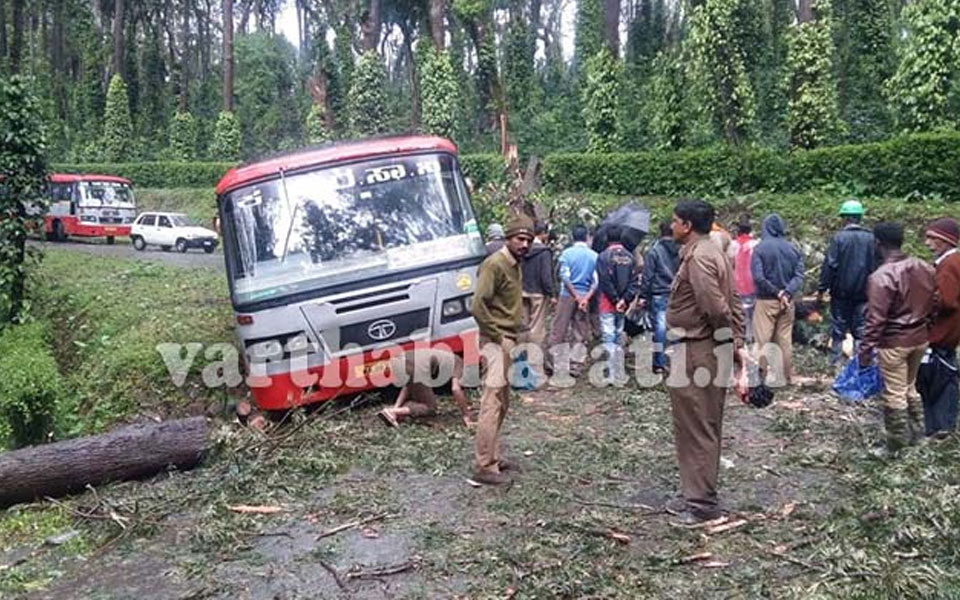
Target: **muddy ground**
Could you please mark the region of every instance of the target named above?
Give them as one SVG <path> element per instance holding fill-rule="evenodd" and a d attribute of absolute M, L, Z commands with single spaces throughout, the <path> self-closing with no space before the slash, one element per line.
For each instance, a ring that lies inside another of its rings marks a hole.
<path fill-rule="evenodd" d="M 448 402 L 437 419 L 393 430 L 377 421 L 373 396 L 291 417 L 291 422 L 265 435 L 226 422 L 219 427 L 220 447 L 203 468 L 105 488 L 65 501 L 20 507 L 21 512 L 59 511 L 66 528 L 78 530 L 85 543 L 73 552 L 45 546 L 16 568 L 27 585 L 6 596 L 39 599 L 93 598 L 112 599 L 479 598 L 832 598 L 846 590 L 885 590 L 870 583 L 890 568 L 883 557 L 864 556 L 861 567 L 835 557 L 888 541 L 865 534 L 864 546 L 854 539 L 866 513 L 886 510 L 862 494 L 863 471 L 886 467 L 869 453 L 880 432 L 877 407 L 842 405 L 814 379 L 823 371 L 822 357 L 811 355 L 801 361 L 809 386 L 779 391 L 774 406 L 759 410 L 728 400 L 724 432 L 721 492 L 731 520 L 716 529 L 680 527 L 660 508 L 678 489 L 666 388 L 577 388 L 515 394 L 504 432 L 505 453 L 523 467 L 509 489 L 474 488 L 467 480 L 473 441 Z M 273 514 L 236 513 L 227 507 L 240 504 L 281 508 Z M 944 571 L 933 589 L 945 590 L 956 574 Z M 909 593 L 859 597 L 906 597 L 925 588 L 903 588 Z M 892 563 L 912 565 L 909 555 Z M 335 527 L 362 522 L 332 534 Z"/>

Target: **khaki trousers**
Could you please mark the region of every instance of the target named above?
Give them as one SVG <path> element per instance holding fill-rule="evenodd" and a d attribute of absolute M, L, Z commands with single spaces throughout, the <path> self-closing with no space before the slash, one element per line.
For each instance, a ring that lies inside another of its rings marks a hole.
<path fill-rule="evenodd" d="M 882 398 L 885 408 L 893 410 L 906 410 L 910 402 L 920 403 L 920 396 L 915 384 L 921 361 L 928 345 L 923 344 L 918 346 L 893 348 L 879 348 L 877 352 L 879 365 L 883 379 L 884 387 Z"/>
<path fill-rule="evenodd" d="M 558 346 L 567 341 L 568 333 L 572 325 L 573 335 L 573 343 L 589 343 L 592 338 L 592 331 L 589 314 L 578 309 L 576 298 L 569 296 L 560 296 L 558 302 L 551 329 L 546 358 L 548 364 L 552 366 L 558 360 L 562 360 L 567 357 L 559 356 L 555 359 L 552 355 L 553 350 L 561 353 Z M 578 375 L 583 368 L 583 360 L 576 360 L 570 355 L 570 370 L 573 375 Z"/>
<path fill-rule="evenodd" d="M 524 331 L 519 342 L 526 344 L 533 344 L 541 349 L 541 359 L 543 359 L 543 347 L 546 336 L 546 321 L 549 303 L 549 299 L 539 294 L 524 294 L 522 303 Z M 536 375 L 539 382 L 545 381 L 543 364 L 542 360 L 533 361 L 533 357 L 528 356 L 528 364 Z"/>
<path fill-rule="evenodd" d="M 722 436 L 722 424 L 726 389 L 715 385 L 719 362 L 713 352 L 717 345 L 712 339 L 682 342 L 675 347 L 675 352 L 683 352 L 686 378 L 689 384 L 683 387 L 669 387 L 672 411 L 677 459 L 679 468 L 682 493 L 690 509 L 696 513 L 709 514 L 717 511 L 717 487 Z M 705 387 L 695 386 L 694 373 L 699 369 L 706 369 L 710 375 L 709 384 Z M 680 362 L 675 358 L 673 364 L 679 366 Z"/>
<path fill-rule="evenodd" d="M 509 406 L 510 387 L 508 381 L 509 367 L 511 363 L 510 354 L 516 343 L 506 338 L 498 345 L 481 336 L 480 341 L 483 390 L 481 400 L 475 439 L 475 465 L 476 471 L 498 473 L 500 457 L 499 448 L 499 437 L 501 428 Z"/>
<path fill-rule="evenodd" d="M 781 383 L 789 383 L 792 379 L 792 332 L 795 319 L 795 305 L 791 300 L 786 309 L 782 308 L 779 300 L 758 299 L 755 304 L 753 316 L 753 332 L 755 344 L 755 354 L 758 358 L 762 370 L 766 371 L 770 365 L 770 353 L 775 351 L 771 348 L 764 352 L 764 348 L 767 344 L 774 343 L 779 350 L 782 363 L 778 364 L 777 360 L 773 361 L 774 376 L 772 380 Z"/>

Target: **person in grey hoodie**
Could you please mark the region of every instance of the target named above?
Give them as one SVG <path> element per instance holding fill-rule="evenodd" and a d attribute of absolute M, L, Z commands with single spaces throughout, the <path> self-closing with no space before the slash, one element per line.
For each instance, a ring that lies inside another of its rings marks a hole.
<path fill-rule="evenodd" d="M 795 299 L 802 291 L 804 268 L 802 255 L 794 244 L 784 239 L 785 226 L 778 214 L 771 214 L 764 219 L 761 240 L 754 249 L 751 261 L 751 269 L 757 297 L 753 320 L 754 336 L 761 369 L 766 373 L 771 351 L 766 345 L 772 342 L 779 348 L 782 359 L 782 373 L 775 373 L 774 381 L 792 383 L 792 333 L 795 316 Z"/>

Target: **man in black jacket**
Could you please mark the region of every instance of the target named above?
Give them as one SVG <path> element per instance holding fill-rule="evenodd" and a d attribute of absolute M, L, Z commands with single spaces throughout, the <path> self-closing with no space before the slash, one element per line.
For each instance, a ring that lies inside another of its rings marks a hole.
<path fill-rule="evenodd" d="M 556 290 L 552 252 L 546 244 L 549 229 L 545 223 L 538 222 L 535 227 L 535 234 L 533 242 L 522 264 L 523 298 L 523 320 L 522 343 L 534 344 L 542 349 L 546 334 L 546 319 L 549 305 L 556 305 Z M 535 360 L 528 356 L 529 364 L 539 384 L 545 382 L 546 378 L 543 368 L 543 353 Z"/>
<path fill-rule="evenodd" d="M 642 278 L 640 286 L 640 293 L 644 306 L 649 312 L 653 333 L 653 342 L 657 345 L 653 354 L 653 373 L 662 373 L 666 371 L 667 360 L 665 350 L 667 329 L 666 320 L 666 311 L 672 284 L 676 273 L 678 262 L 678 247 L 673 238 L 670 221 L 665 221 L 660 224 L 660 237 L 647 253 L 644 261 Z"/>
<path fill-rule="evenodd" d="M 847 332 L 851 333 L 858 345 L 862 337 L 865 317 L 867 297 L 866 289 L 868 277 L 876 267 L 874 234 L 860 225 L 865 210 L 859 201 L 852 199 L 844 202 L 839 213 L 844 219 L 844 228 L 835 234 L 831 241 L 822 266 L 818 291 L 818 302 L 822 300 L 824 293 L 830 290 L 831 332 L 832 343 L 830 363 L 835 366 L 840 357 L 842 344 Z"/>
<path fill-rule="evenodd" d="M 610 225 L 607 230 L 607 247 L 598 257 L 596 266 L 600 293 L 599 308 L 602 340 L 607 350 L 610 380 L 621 383 L 625 377 L 621 339 L 624 327 L 624 314 L 637 295 L 638 287 L 635 261 L 632 254 L 621 243 L 621 229 L 619 225 Z"/>

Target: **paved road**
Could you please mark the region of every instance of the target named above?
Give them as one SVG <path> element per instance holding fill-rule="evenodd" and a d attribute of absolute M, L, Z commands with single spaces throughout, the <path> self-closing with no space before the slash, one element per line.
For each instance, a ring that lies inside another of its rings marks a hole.
<path fill-rule="evenodd" d="M 108 245 L 102 240 L 73 240 L 66 242 L 49 242 L 34 240 L 29 244 L 44 249 L 60 249 L 86 253 L 96 256 L 102 256 L 144 260 L 162 263 L 184 268 L 206 268 L 222 271 L 224 267 L 224 258 L 222 253 L 218 251 L 212 254 L 207 254 L 201 250 L 193 249 L 182 255 L 174 250 L 166 252 L 158 247 L 149 247 L 143 251 L 137 251 L 128 242 L 118 239 L 115 245 Z"/>

